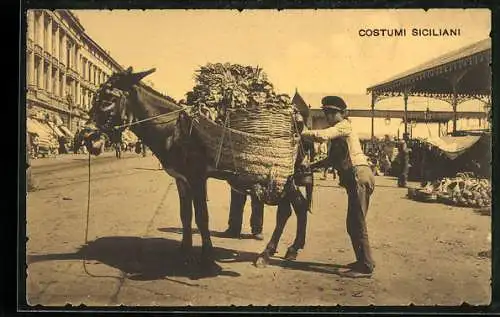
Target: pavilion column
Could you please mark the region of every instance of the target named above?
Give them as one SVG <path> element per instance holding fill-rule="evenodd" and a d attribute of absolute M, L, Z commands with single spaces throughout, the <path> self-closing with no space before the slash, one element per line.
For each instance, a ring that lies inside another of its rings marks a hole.
<path fill-rule="evenodd" d="M 374 114 L 375 116 L 374 108 L 376 99 L 376 95 L 372 92 L 371 105 L 371 139 L 373 143 L 373 141 L 375 136 L 374 131 Z"/>
<path fill-rule="evenodd" d="M 453 118 L 453 131 L 451 132 L 455 133 L 457 129 L 457 96 L 456 87 L 456 83 L 453 83 L 453 91 L 452 100 Z"/>
<path fill-rule="evenodd" d="M 404 101 L 404 132 L 403 139 L 405 139 L 405 141 L 408 137 L 408 114 L 407 110 L 408 98 L 408 92 L 406 91 L 405 90 L 403 95 Z"/>
<path fill-rule="evenodd" d="M 457 116 L 458 94 L 458 90 L 457 92 L 458 85 L 463 77 L 467 72 L 469 70 L 465 69 L 459 73 L 456 73 L 452 75 L 449 79 L 451 83 L 452 89 L 452 98 L 451 103 L 453 111 L 453 133 L 455 133 L 457 129 Z"/>

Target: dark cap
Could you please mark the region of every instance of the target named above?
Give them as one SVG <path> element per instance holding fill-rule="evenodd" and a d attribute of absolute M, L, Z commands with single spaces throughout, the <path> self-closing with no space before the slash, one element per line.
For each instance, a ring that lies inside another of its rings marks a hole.
<path fill-rule="evenodd" d="M 325 96 L 322 100 L 322 109 L 325 110 L 329 110 L 327 109 L 342 111 L 346 110 L 347 106 L 345 102 L 341 97 L 335 96 Z"/>

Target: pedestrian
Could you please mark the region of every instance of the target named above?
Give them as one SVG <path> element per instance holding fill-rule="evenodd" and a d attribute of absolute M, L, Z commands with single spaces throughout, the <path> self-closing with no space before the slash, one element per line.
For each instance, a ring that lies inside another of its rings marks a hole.
<path fill-rule="evenodd" d="M 398 179 L 398 187 L 406 188 L 407 184 L 408 177 L 410 165 L 410 153 L 406 143 L 404 140 L 401 140 L 399 144 L 398 159 L 399 161 L 400 171 Z"/>
<path fill-rule="evenodd" d="M 33 152 L 33 158 L 36 159 L 39 157 L 39 139 L 38 134 L 35 133 L 33 136 L 32 140 Z"/>
<path fill-rule="evenodd" d="M 29 192 L 34 191 L 38 188 L 35 184 L 34 179 L 32 175 L 31 164 L 31 155 L 32 147 L 31 142 L 29 139 L 29 135 L 30 134 L 26 133 L 26 179 L 27 191 Z"/>
<path fill-rule="evenodd" d="M 335 168 L 339 175 L 340 183 L 346 190 L 348 201 L 348 206 L 346 224 L 355 254 L 356 261 L 347 265 L 338 272 L 341 276 L 354 278 L 365 277 L 370 277 L 375 267 L 370 250 L 366 220 L 370 198 L 374 190 L 375 179 L 366 157 L 363 152 L 358 136 L 346 114 L 347 105 L 343 99 L 337 96 L 327 96 L 322 99 L 322 107 L 329 127 L 325 129 L 303 131 L 302 136 L 318 141 L 330 140 L 331 144 L 329 156 L 317 165 L 324 166 L 329 164 Z"/>
<path fill-rule="evenodd" d="M 241 193 L 231 188 L 231 196 L 228 226 L 227 230 L 222 233 L 221 237 L 232 238 L 240 238 L 242 229 L 244 207 L 248 196 L 244 193 Z M 251 209 L 252 209 L 250 221 L 252 237 L 257 240 L 263 240 L 263 236 L 262 234 L 263 228 L 264 204 L 252 195 L 251 200 Z"/>
<path fill-rule="evenodd" d="M 64 137 L 60 136 L 59 138 L 58 136 L 58 141 L 59 145 L 58 152 L 60 154 L 67 154 L 68 152 L 66 146 L 66 141 Z"/>

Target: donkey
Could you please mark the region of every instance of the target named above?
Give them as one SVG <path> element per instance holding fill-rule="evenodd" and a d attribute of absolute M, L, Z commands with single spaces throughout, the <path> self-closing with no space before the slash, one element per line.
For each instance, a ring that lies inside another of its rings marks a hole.
<path fill-rule="evenodd" d="M 220 173 L 212 166 L 198 137 L 196 130 L 192 128 L 191 119 L 186 108 L 180 106 L 171 98 L 160 94 L 151 88 L 139 83 L 144 77 L 154 72 L 154 69 L 142 72 L 133 73 L 131 66 L 124 72 L 116 73 L 100 86 L 94 98 L 91 110 L 89 124 L 94 124 L 97 129 L 85 135 L 85 144 L 91 154 L 98 155 L 100 151 L 93 146 L 101 134 L 113 139 L 127 126 L 148 146 L 161 163 L 165 171 L 175 179 L 180 201 L 180 216 L 182 224 L 182 233 L 181 252 L 188 254 L 192 247 L 192 218 L 194 205 L 195 221 L 202 239 L 202 266 L 214 264 L 212 240 L 210 236 L 206 194 L 207 178 L 212 177 L 228 181 L 228 176 Z M 258 266 L 265 265 L 271 256 L 275 254 L 278 243 L 291 212 L 291 204 L 297 216 L 297 229 L 295 241 L 288 249 L 285 258 L 293 260 L 305 244 L 308 202 L 294 183 L 293 178 L 290 178 L 283 198 L 278 205 L 276 226 L 271 239 L 264 250 L 253 263 Z M 313 191 L 310 183 L 308 192 Z"/>

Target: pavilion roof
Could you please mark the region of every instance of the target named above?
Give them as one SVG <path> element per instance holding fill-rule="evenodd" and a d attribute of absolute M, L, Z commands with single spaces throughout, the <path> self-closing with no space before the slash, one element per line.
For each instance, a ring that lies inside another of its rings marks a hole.
<path fill-rule="evenodd" d="M 401 95 L 405 90 L 409 95 L 426 96 L 448 96 L 453 94 L 453 87 L 451 78 L 462 76 L 456 87 L 457 96 L 473 96 L 482 97 L 491 95 L 491 71 L 490 67 L 491 59 L 491 40 L 488 38 L 454 51 L 444 54 L 408 70 L 378 84 L 367 88 L 367 92 L 376 95 Z"/>

